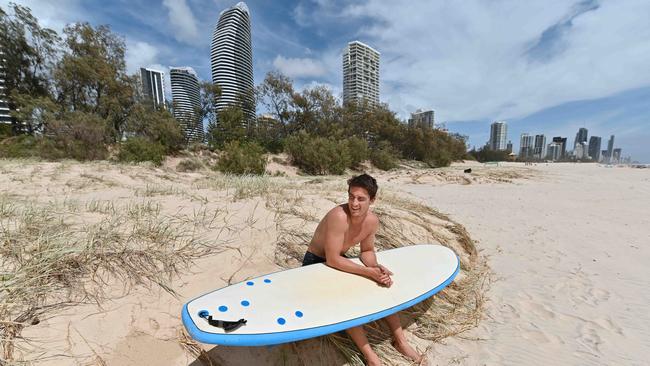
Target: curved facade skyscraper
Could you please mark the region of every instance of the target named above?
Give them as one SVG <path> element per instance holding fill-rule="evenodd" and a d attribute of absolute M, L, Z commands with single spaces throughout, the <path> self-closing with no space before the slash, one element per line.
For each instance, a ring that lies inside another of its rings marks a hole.
<path fill-rule="evenodd" d="M 174 108 L 173 111 L 174 116 L 179 122 L 185 133 L 188 142 L 202 142 L 204 137 L 203 124 L 198 113 L 200 106 L 200 93 L 199 82 L 196 72 L 190 67 L 172 67 L 170 70 L 170 76 L 172 95 Z"/>
<path fill-rule="evenodd" d="M 253 72 L 250 17 L 248 8 L 245 3 L 239 2 L 238 4 L 221 12 L 219 19 L 214 31 L 211 46 L 211 69 L 213 82 L 221 87 L 221 96 L 217 101 L 217 112 L 230 105 L 241 104 L 244 114 L 252 121 L 255 116 L 255 107 L 253 93 Z"/>

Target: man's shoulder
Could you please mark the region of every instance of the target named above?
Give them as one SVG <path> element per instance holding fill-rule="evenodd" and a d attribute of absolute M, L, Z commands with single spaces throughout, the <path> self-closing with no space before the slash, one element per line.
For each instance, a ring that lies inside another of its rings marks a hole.
<path fill-rule="evenodd" d="M 365 221 L 369 226 L 373 227 L 377 227 L 379 224 L 379 220 L 377 215 L 372 212 L 368 212 L 368 214 Z"/>
<path fill-rule="evenodd" d="M 348 219 L 348 215 L 342 205 L 340 205 L 331 209 L 328 213 L 325 218 L 329 221 L 331 221 L 343 223 L 347 223 Z"/>

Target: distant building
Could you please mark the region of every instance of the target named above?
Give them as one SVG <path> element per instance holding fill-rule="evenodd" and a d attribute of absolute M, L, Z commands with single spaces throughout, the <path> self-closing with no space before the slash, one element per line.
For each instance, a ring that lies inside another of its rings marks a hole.
<path fill-rule="evenodd" d="M 559 137 L 554 137 L 552 141 L 553 142 L 557 142 L 555 143 L 561 144 L 561 153 L 560 158 L 556 159 L 557 160 L 565 159 L 567 154 L 566 155 L 567 142 L 567 138 Z"/>
<path fill-rule="evenodd" d="M 622 149 L 620 148 L 616 148 L 614 149 L 613 150 L 612 163 L 616 164 L 621 163 Z"/>
<path fill-rule="evenodd" d="M 165 108 L 165 99 L 164 76 L 164 72 L 147 68 L 140 68 L 141 80 L 141 86 L 144 97 L 152 102 L 155 107 L 160 107 Z"/>
<path fill-rule="evenodd" d="M 198 77 L 195 72 L 191 67 L 172 67 L 170 71 L 171 88 L 174 108 L 173 111 L 174 116 L 179 122 L 185 133 L 188 142 L 202 142 L 204 138 L 203 123 L 199 115 L 200 101 L 200 93 Z"/>
<path fill-rule="evenodd" d="M 213 83 L 219 85 L 221 89 L 221 94 L 216 103 L 217 112 L 230 106 L 235 105 L 241 106 L 248 123 L 255 120 L 255 111 L 252 50 L 251 39 L 251 29 L 249 9 L 244 2 L 239 2 L 234 6 L 221 12 L 216 26 L 214 30 L 210 49 L 211 69 Z"/>
<path fill-rule="evenodd" d="M 533 154 L 534 159 L 544 159 L 546 156 L 546 139 L 545 135 L 541 134 L 539 135 L 535 135 Z"/>
<path fill-rule="evenodd" d="M 417 126 L 423 128 L 433 129 L 435 125 L 434 118 L 434 110 L 422 111 L 418 109 L 416 112 L 411 114 L 411 118 L 408 121 L 408 125 L 412 128 Z"/>
<path fill-rule="evenodd" d="M 575 145 L 573 154 L 575 159 L 580 160 L 582 160 L 588 158 L 588 144 L 585 142 L 580 142 Z"/>
<path fill-rule="evenodd" d="M 601 152 L 601 156 L 598 162 L 607 163 L 608 159 L 608 151 L 606 150 L 602 150 Z"/>
<path fill-rule="evenodd" d="M 606 163 L 611 163 L 612 158 L 613 156 L 614 142 L 615 136 L 613 135 L 611 135 L 609 140 L 608 143 L 607 154 L 607 158 Z"/>
<path fill-rule="evenodd" d="M 506 151 L 508 151 L 508 153 L 512 153 L 513 151 L 513 145 L 511 141 L 508 141 L 507 145 L 506 146 Z"/>
<path fill-rule="evenodd" d="M 601 137 L 595 136 L 591 136 L 589 140 L 588 154 L 591 159 L 597 162 L 600 161 L 601 143 L 602 140 Z"/>
<path fill-rule="evenodd" d="M 550 160 L 555 161 L 560 160 L 562 156 L 562 144 L 557 142 L 553 142 L 547 145 L 547 153 L 546 158 Z"/>
<path fill-rule="evenodd" d="M 586 143 L 587 142 L 588 134 L 588 130 L 585 128 L 579 128 L 574 141 L 574 149 L 577 144 L 584 142 Z"/>
<path fill-rule="evenodd" d="M 360 103 L 365 101 L 372 106 L 377 106 L 379 103 L 379 75 L 380 53 L 371 47 L 359 41 L 354 41 L 349 43 L 344 50 L 342 58 L 343 76 L 343 103 Z"/>
<path fill-rule="evenodd" d="M 505 121 L 496 121 L 491 124 L 490 139 L 488 143 L 490 149 L 498 151 L 507 150 L 506 140 L 507 142 L 507 125 Z"/>
<path fill-rule="evenodd" d="M 5 85 L 5 76 L 6 78 L 5 65 L 6 60 L 4 57 L 4 52 L 0 49 L 0 124 L 11 124 L 11 118 L 9 105 L 7 97 L 7 93 Z"/>
<path fill-rule="evenodd" d="M 527 133 L 522 133 L 521 136 L 520 142 L 519 159 L 528 159 L 533 157 L 534 145 L 534 136 L 530 135 Z"/>

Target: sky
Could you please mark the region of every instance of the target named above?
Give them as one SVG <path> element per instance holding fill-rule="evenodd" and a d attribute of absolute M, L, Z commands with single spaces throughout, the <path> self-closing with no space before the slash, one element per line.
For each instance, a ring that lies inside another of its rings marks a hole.
<path fill-rule="evenodd" d="M 508 136 L 517 150 L 521 133 L 566 137 L 571 147 L 578 128 L 587 127 L 590 135 L 602 136 L 604 148 L 610 135 L 615 135 L 615 147 L 623 148 L 623 155 L 650 164 L 650 20 L 650 0 L 582 0 L 578 1 L 518 0 L 449 0 L 399 1 L 365 0 L 350 2 L 335 0 L 254 0 L 246 2 L 251 14 L 255 84 L 260 83 L 268 71 L 278 70 L 291 77 L 297 90 L 324 84 L 340 99 L 342 92 L 342 50 L 349 41 L 360 40 L 381 52 L 380 71 L 380 99 L 403 120 L 417 109 L 434 109 L 436 123 L 445 123 L 450 131 L 468 135 L 470 145 L 483 146 L 489 138 L 490 123 L 497 120 L 508 122 Z M 29 6 L 43 25 L 59 31 L 68 23 L 87 21 L 94 25 L 107 24 L 127 42 L 127 69 L 133 73 L 141 67 L 154 67 L 167 72 L 170 66 L 192 66 L 202 80 L 210 80 L 209 50 L 212 33 L 221 11 L 234 5 L 236 1 L 214 0 L 122 0 L 110 1 L 88 0 L 17 0 L 18 4 Z M 8 0 L 0 0 L 0 6 L 7 8 Z M 167 80 L 167 98 L 171 97 Z"/>

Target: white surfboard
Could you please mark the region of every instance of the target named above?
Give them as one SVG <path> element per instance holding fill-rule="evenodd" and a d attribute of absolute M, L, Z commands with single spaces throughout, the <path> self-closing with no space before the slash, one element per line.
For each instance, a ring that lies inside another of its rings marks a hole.
<path fill-rule="evenodd" d="M 285 343 L 329 334 L 379 319 L 419 303 L 447 286 L 459 272 L 459 259 L 451 249 L 438 245 L 421 244 L 377 252 L 378 261 L 393 272 L 393 285 L 389 288 L 379 286 L 369 279 L 333 269 L 323 264 L 318 264 L 286 270 L 262 276 L 213 291 L 192 300 L 185 304 L 182 311 L 182 320 L 189 333 L 194 339 L 203 343 L 236 346 L 258 346 Z M 219 320 L 233 323 L 218 323 Z M 207 321 L 211 317 L 213 326 Z M 354 262 L 361 263 L 358 259 L 354 258 Z"/>

